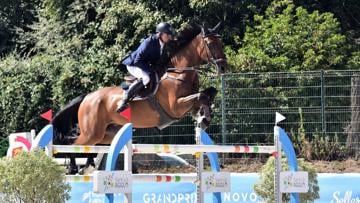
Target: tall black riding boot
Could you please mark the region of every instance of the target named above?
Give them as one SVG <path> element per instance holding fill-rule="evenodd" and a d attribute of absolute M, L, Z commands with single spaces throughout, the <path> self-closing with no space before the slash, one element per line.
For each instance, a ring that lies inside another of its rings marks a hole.
<path fill-rule="evenodd" d="M 119 113 L 123 111 L 128 108 L 128 103 L 137 93 L 142 87 L 144 87 L 142 80 L 138 80 L 136 81 L 130 85 L 129 89 L 126 91 L 124 97 L 121 102 L 118 103 L 118 107 L 116 111 L 118 113 Z"/>

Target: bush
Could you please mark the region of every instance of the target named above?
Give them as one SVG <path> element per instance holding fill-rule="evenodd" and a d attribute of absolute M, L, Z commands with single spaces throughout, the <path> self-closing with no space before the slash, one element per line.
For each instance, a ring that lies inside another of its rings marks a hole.
<path fill-rule="evenodd" d="M 291 131 L 290 135 L 294 145 L 295 150 L 299 157 L 303 158 L 307 161 L 316 160 L 330 161 L 339 160 L 337 161 L 343 160 L 350 156 L 351 156 L 351 151 L 344 146 L 341 142 L 338 135 L 336 134 L 333 136 L 322 133 L 315 129 L 315 132 L 311 134 L 311 138 L 306 136 L 306 131 L 304 125 L 304 121 L 302 109 L 299 108 L 299 113 L 300 117 L 299 126 L 297 133 Z"/>
<path fill-rule="evenodd" d="M 254 185 L 254 191 L 266 202 L 275 202 L 274 191 L 274 181 L 275 161 L 275 157 L 270 157 L 267 162 L 262 169 L 260 173 L 260 181 Z M 301 159 L 298 159 L 298 163 L 299 171 L 307 171 L 309 176 L 309 192 L 305 193 L 300 193 L 300 202 L 313 202 L 314 200 L 319 198 L 319 188 L 317 179 L 317 175 L 315 169 L 308 163 Z M 287 159 L 283 158 L 282 161 L 282 171 L 288 170 L 287 163 Z M 289 202 L 290 198 L 290 194 L 283 194 L 282 197 L 283 202 Z"/>
<path fill-rule="evenodd" d="M 44 202 L 59 203 L 64 202 L 70 198 L 69 194 L 70 188 L 69 184 L 65 182 L 65 169 L 55 162 L 42 151 L 38 150 L 30 152 L 24 152 L 12 159 L 6 158 L 0 159 L 0 176 L 2 177 L 0 181 L 0 192 L 4 195 L 0 200 L 2 202 L 24 202 L 28 203 L 37 202 L 37 203 Z"/>

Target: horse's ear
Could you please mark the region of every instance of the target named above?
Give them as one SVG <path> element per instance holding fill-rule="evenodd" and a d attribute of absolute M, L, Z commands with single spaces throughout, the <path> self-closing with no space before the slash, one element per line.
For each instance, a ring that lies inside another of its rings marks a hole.
<path fill-rule="evenodd" d="M 218 29 L 220 28 L 222 22 L 220 21 L 219 23 L 209 30 L 213 33 L 218 33 Z"/>
<path fill-rule="evenodd" d="M 202 28 L 202 32 L 203 36 L 208 36 L 206 35 L 210 34 L 210 32 L 206 24 L 206 23 L 203 22 Z"/>

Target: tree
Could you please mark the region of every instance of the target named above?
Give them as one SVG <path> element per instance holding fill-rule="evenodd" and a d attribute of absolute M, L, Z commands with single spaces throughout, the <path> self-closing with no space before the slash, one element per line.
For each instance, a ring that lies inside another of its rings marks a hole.
<path fill-rule="evenodd" d="M 170 21 L 177 28 L 181 29 L 191 21 L 200 22 L 205 21 L 214 26 L 219 20 L 224 20 L 224 42 L 232 40 L 233 33 L 241 35 L 244 29 L 233 29 L 233 27 L 244 26 L 246 21 L 234 21 L 234 16 L 244 15 L 247 20 L 255 13 L 262 11 L 267 5 L 252 1 L 222 1 L 218 3 L 201 3 L 173 0 L 169 2 L 136 0 L 136 1 L 121 0 L 107 1 L 92 0 L 88 1 L 76 0 L 39 0 L 35 11 L 31 10 L 36 18 L 26 32 L 21 32 L 17 38 L 16 46 L 20 48 L 0 59 L 0 113 L 0 142 L 5 141 L 8 134 L 15 131 L 25 131 L 32 129 L 40 130 L 46 123 L 38 116 L 43 112 L 51 108 L 56 111 L 74 98 L 84 93 L 88 93 L 101 87 L 121 84 L 123 74 L 119 65 L 126 54 L 135 49 L 142 39 L 154 31 L 155 25 L 161 21 Z M 16 23 L 9 23 L 4 26 L 9 29 Z M 227 18 L 223 19 L 223 11 L 227 12 Z"/>
<path fill-rule="evenodd" d="M 178 29 L 185 27 L 188 23 L 194 21 L 200 24 L 204 21 L 212 26 L 221 21 L 223 22 L 221 34 L 227 50 L 229 60 L 236 68 L 232 71 L 264 71 L 311 70 L 321 68 L 334 68 L 343 69 L 345 63 L 347 68 L 359 68 L 359 49 L 350 53 L 348 49 L 349 44 L 339 30 L 339 24 L 331 13 L 321 13 L 315 10 L 318 8 L 322 11 L 335 11 L 342 6 L 340 0 L 332 0 L 334 8 L 326 8 L 327 1 L 308 2 L 300 0 L 294 1 L 298 8 L 288 1 L 270 0 L 220 0 L 216 1 L 202 0 L 166 0 L 115 0 L 111 1 L 91 0 L 15 0 L 11 1 L 0 0 L 0 80 L 0 143 L 5 143 L 6 137 L 10 132 L 28 130 L 32 128 L 38 130 L 46 123 L 37 116 L 51 107 L 55 112 L 75 97 L 105 86 L 118 85 L 122 82 L 121 59 L 136 47 L 143 38 L 154 31 L 155 25 L 161 21 L 169 21 Z M 356 10 L 357 0 L 347 0 L 346 8 L 353 8 L 351 14 Z M 310 14 L 304 8 L 311 10 Z"/>
<path fill-rule="evenodd" d="M 230 61 L 238 70 L 243 71 L 261 72 L 272 71 L 298 71 L 327 69 L 344 69 L 348 56 L 349 47 L 346 42 L 346 37 L 341 34 L 340 25 L 331 13 L 320 13 L 317 11 L 310 13 L 302 7 L 297 7 L 288 0 L 275 0 L 267 9 L 264 15 L 255 15 L 254 19 L 255 25 L 247 28 L 242 46 L 237 52 L 233 52 L 229 51 Z"/>
<path fill-rule="evenodd" d="M 24 152 L 14 158 L 10 159 L 5 157 L 0 160 L 0 176 L 2 177 L 0 181 L 0 191 L 4 196 L 2 200 L 6 202 L 24 202 L 28 203 L 43 202 L 50 202 L 59 203 L 64 202 L 70 198 L 69 194 L 70 188 L 69 184 L 65 182 L 65 169 L 56 163 L 53 159 L 49 157 L 41 150 L 36 150 L 31 152 Z"/>
<path fill-rule="evenodd" d="M 357 0 L 321 0 L 317 1 L 299 0 L 294 0 L 295 5 L 302 6 L 307 9 L 312 11 L 317 10 L 321 12 L 329 12 L 333 13 L 335 17 L 339 20 L 343 31 L 346 32 L 352 42 L 359 40 L 360 28 L 360 14 L 359 16 L 360 2 Z"/>
<path fill-rule="evenodd" d="M 355 157 L 357 160 L 360 156 L 360 144 L 359 146 L 360 141 L 359 128 L 360 128 L 359 124 L 360 116 L 360 98 L 359 100 L 360 90 L 359 86 L 360 84 L 360 76 L 358 75 L 354 75 L 351 79 L 351 120 L 349 125 L 347 126 L 346 130 L 348 134 L 346 144 L 349 149 L 350 150 L 355 152 Z"/>
<path fill-rule="evenodd" d="M 0 11 L 0 57 L 4 56 L 14 50 L 20 44 L 18 41 L 20 36 L 25 32 L 31 31 L 30 26 L 36 19 L 36 13 L 37 5 L 39 4 L 39 0 L 14 0 L 10 1 L 4 0 L 0 0 L 0 6 L 1 4 Z"/>

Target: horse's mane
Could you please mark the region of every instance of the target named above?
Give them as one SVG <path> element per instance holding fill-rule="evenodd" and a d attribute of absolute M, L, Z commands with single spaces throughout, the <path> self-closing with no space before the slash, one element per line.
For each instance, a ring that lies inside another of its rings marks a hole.
<path fill-rule="evenodd" d="M 166 48 L 170 57 L 174 56 L 177 52 L 190 43 L 201 31 L 201 27 L 196 24 L 191 24 L 188 26 L 180 31 L 175 40 L 172 41 L 167 44 Z"/>
<path fill-rule="evenodd" d="M 162 56 L 161 57 L 157 66 L 159 72 L 164 72 L 168 66 L 171 58 L 179 51 L 184 47 L 188 45 L 201 31 L 201 27 L 199 25 L 195 24 L 190 24 L 179 32 L 176 38 L 165 45 Z"/>

